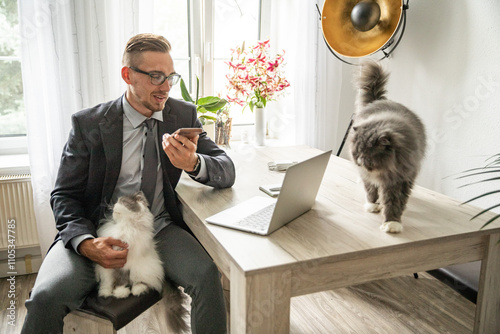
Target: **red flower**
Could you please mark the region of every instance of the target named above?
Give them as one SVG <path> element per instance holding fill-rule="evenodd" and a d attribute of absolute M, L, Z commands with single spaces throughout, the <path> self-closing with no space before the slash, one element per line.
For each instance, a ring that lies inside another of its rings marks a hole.
<path fill-rule="evenodd" d="M 241 105 L 250 104 L 261 103 L 265 105 L 267 101 L 275 100 L 284 89 L 290 85 L 288 81 L 284 78 L 281 68 L 284 60 L 283 57 L 284 51 L 273 58 L 269 57 L 268 50 L 270 47 L 270 40 L 259 42 L 249 48 L 241 48 L 231 49 L 232 56 L 230 62 L 226 62 L 229 68 L 230 73 L 226 77 L 228 81 L 228 101 Z"/>

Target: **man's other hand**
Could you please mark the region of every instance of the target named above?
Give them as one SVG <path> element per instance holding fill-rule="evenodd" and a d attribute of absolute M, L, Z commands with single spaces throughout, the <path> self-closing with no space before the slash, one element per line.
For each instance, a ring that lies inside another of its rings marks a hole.
<path fill-rule="evenodd" d="M 122 241 L 109 237 L 101 237 L 82 241 L 78 247 L 79 253 L 105 268 L 122 268 L 126 263 L 128 251 L 128 245 Z"/>

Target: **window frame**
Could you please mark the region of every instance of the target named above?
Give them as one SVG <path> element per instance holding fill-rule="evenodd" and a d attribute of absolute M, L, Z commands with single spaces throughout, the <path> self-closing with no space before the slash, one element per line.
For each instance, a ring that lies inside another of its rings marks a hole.
<path fill-rule="evenodd" d="M 0 137 L 0 156 L 10 155 L 27 154 L 28 150 L 27 135 L 19 135 L 15 136 L 10 136 Z"/>

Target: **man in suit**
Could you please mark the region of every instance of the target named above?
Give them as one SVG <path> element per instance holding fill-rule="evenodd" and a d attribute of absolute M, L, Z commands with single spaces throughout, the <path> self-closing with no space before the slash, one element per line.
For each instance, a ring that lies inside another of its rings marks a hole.
<path fill-rule="evenodd" d="M 183 170 L 198 182 L 217 188 L 231 187 L 235 179 L 235 170 L 231 158 L 203 133 L 191 140 L 178 134 L 172 135 L 178 128 L 201 127 L 195 106 L 169 97 L 170 88 L 181 78 L 175 72 L 169 43 L 164 37 L 151 34 L 141 34 L 131 38 L 124 51 L 121 74 L 127 85 L 126 93 L 118 99 L 78 112 L 72 116 L 72 129 L 64 149 L 54 190 L 51 195 L 51 203 L 59 232 L 40 269 L 30 299 L 26 301 L 27 313 L 22 333 L 62 333 L 64 316 L 79 306 L 97 284 L 94 273 L 94 262 L 106 268 L 122 268 L 127 261 L 127 245 L 120 240 L 96 237 L 98 224 L 119 196 L 140 191 L 142 182 L 141 176 L 145 163 L 143 157 L 147 131 L 153 131 L 158 161 L 152 177 L 156 180 L 150 203 L 151 210 L 155 217 L 157 248 L 163 263 L 166 277 L 175 284 L 182 286 L 192 299 L 191 312 L 191 328 L 194 333 L 224 333 L 226 329 L 226 314 L 219 274 L 215 264 L 190 232 L 182 217 L 174 190 Z M 143 126 L 144 122 L 151 119 L 154 125 Z M 123 250 L 115 250 L 112 246 L 118 246 Z"/>

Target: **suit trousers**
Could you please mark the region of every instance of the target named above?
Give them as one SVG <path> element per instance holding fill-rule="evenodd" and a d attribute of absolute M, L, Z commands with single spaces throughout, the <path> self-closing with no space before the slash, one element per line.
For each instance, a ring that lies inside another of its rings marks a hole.
<path fill-rule="evenodd" d="M 192 333 L 226 333 L 226 313 L 222 287 L 218 270 L 210 257 L 196 239 L 189 232 L 172 223 L 156 234 L 157 248 L 162 260 L 166 277 L 175 284 L 183 287 L 185 292 L 191 297 L 191 327 Z M 65 248 L 62 241 L 57 241 L 53 246 L 45 258 L 37 276 L 30 298 L 26 302 L 27 313 L 22 331 L 23 334 L 34 333 L 63 333 L 63 319 L 67 314 L 81 305 L 87 294 L 97 286 L 93 262 L 82 256 L 77 254 L 74 250 Z"/>

